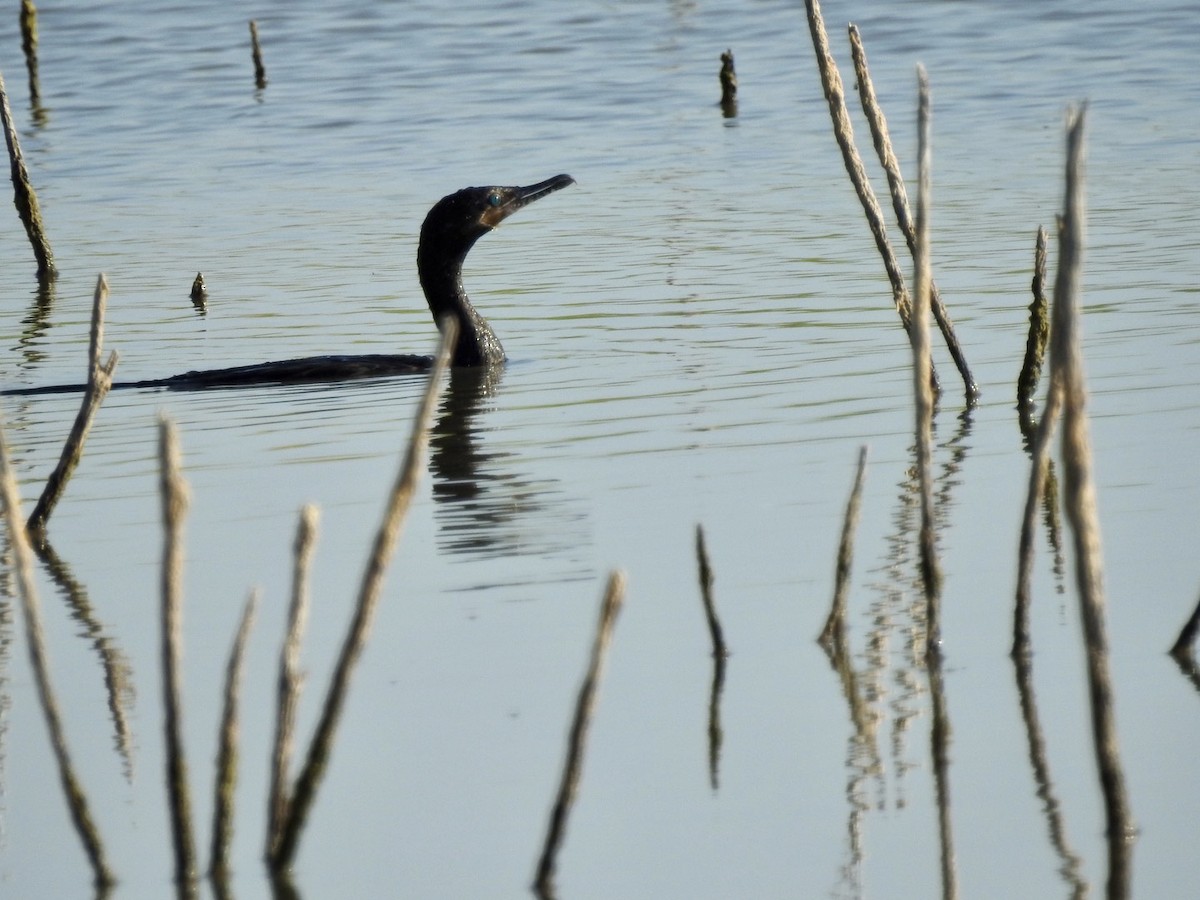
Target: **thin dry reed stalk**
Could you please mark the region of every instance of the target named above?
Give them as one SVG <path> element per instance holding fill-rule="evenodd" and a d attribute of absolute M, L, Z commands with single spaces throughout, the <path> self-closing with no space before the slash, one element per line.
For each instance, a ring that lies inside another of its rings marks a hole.
<path fill-rule="evenodd" d="M 234 801 L 238 769 L 238 708 L 245 647 L 254 618 L 259 600 L 259 592 L 255 589 L 248 598 L 227 664 L 223 708 L 216 766 L 215 797 L 209 873 L 216 880 L 226 879 L 228 871 L 228 853 L 232 838 L 234 814 Z"/>
<path fill-rule="evenodd" d="M 835 138 L 841 150 L 846 169 L 865 213 L 892 288 L 894 304 L 906 329 L 910 329 L 911 306 L 903 275 L 890 244 L 881 210 L 854 142 L 853 130 L 846 103 L 843 84 L 831 51 L 818 0 L 806 0 L 807 16 L 825 96 L 830 110 Z"/>
<path fill-rule="evenodd" d="M 931 279 L 929 223 L 931 203 L 930 91 L 927 74 L 923 66 L 918 66 L 919 99 L 918 112 L 918 197 L 916 219 L 916 243 L 913 320 L 910 332 L 913 355 L 913 378 L 915 402 L 916 459 L 921 502 L 921 523 L 919 537 L 921 570 L 927 602 L 927 653 L 937 652 L 941 641 L 940 614 L 940 570 L 936 550 L 936 530 L 932 471 L 932 420 L 934 400 L 930 385 L 931 360 L 929 330 L 929 303 Z"/>
<path fill-rule="evenodd" d="M 574 716 L 568 737 L 567 751 L 559 787 L 549 821 L 548 830 L 538 864 L 533 889 L 535 894 L 542 899 L 555 896 L 554 881 L 557 854 L 563 842 L 568 816 L 577 791 L 582 769 L 587 737 L 615 621 L 624 599 L 625 589 L 625 575 L 614 571 L 609 578 L 602 603 L 587 670 L 579 691 Z"/>
<path fill-rule="evenodd" d="M 10 158 L 11 174 L 14 190 L 14 202 L 21 220 L 24 225 L 38 266 L 37 273 L 40 280 L 51 280 L 56 274 L 53 254 L 45 233 L 39 204 L 24 162 L 2 74 L 0 74 L 0 122 L 3 128 Z"/>
<path fill-rule="evenodd" d="M 366 643 L 382 589 L 383 578 L 399 537 L 401 527 L 418 483 L 429 430 L 441 383 L 458 335 L 457 322 L 446 316 L 440 323 L 442 339 L 419 409 L 414 419 L 411 437 L 365 569 L 353 618 L 341 650 L 306 758 L 287 802 L 286 818 L 273 852 L 268 859 L 271 868 L 278 870 L 291 865 L 308 814 L 328 762 L 336 729 L 348 690 L 351 674 Z"/>
<path fill-rule="evenodd" d="M 1169 653 L 1176 658 L 1192 658 L 1192 649 L 1198 633 L 1200 633 L 1200 602 L 1198 602 L 1191 615 L 1181 630 Z"/>
<path fill-rule="evenodd" d="M 314 547 L 319 514 L 316 506 L 309 504 L 302 508 L 294 545 L 293 588 L 288 613 L 286 636 L 280 653 L 278 678 L 276 730 L 272 760 L 272 773 L 268 807 L 268 826 L 267 859 L 275 852 L 288 811 L 288 783 L 294 739 L 295 716 L 303 680 L 300 665 L 300 647 L 306 621 L 309 600 L 308 577 Z"/>
<path fill-rule="evenodd" d="M 110 353 L 108 361 L 102 365 L 100 361 L 103 343 L 104 318 L 109 286 L 102 272 L 98 277 L 95 289 L 90 332 L 88 374 L 81 406 L 56 466 L 48 478 L 41 495 L 27 521 L 27 529 L 36 541 L 43 542 L 48 520 L 81 458 L 86 440 L 96 412 L 111 388 L 118 355 L 115 351 Z"/>
<path fill-rule="evenodd" d="M 1053 377 L 1061 378 L 1063 397 L 1063 433 L 1064 505 L 1074 538 L 1076 576 L 1084 638 L 1095 750 L 1105 806 L 1109 855 L 1108 897 L 1129 897 L 1130 859 L 1133 826 L 1118 749 L 1113 693 L 1108 667 L 1108 646 L 1100 532 L 1086 412 L 1087 397 L 1079 331 L 1079 297 L 1085 229 L 1084 172 L 1084 108 L 1068 113 L 1066 183 L 1050 340 Z"/>
<path fill-rule="evenodd" d="M 868 452 L 867 446 L 863 445 L 859 451 L 854 481 L 845 511 L 835 570 L 835 589 L 830 611 L 818 641 L 828 654 L 832 653 L 837 644 L 837 636 L 844 628 L 853 554 L 854 533 L 858 522 L 862 491 L 865 480 L 865 470 Z"/>
<path fill-rule="evenodd" d="M 1045 294 L 1047 244 L 1047 235 L 1044 227 L 1039 226 L 1035 243 L 1034 273 L 1031 286 L 1033 297 L 1029 307 L 1030 318 L 1026 349 L 1023 364 L 1018 378 L 1017 397 L 1019 420 L 1023 434 L 1030 435 L 1033 430 L 1033 418 L 1034 398 L 1040 378 L 1049 332 L 1048 306 Z"/>
<path fill-rule="evenodd" d="M 711 639 L 713 656 L 722 657 L 729 655 L 723 636 L 723 630 L 716 611 L 712 591 L 714 578 L 707 553 L 702 525 L 697 525 L 696 534 L 696 546 L 702 602 Z"/>
<path fill-rule="evenodd" d="M 0 491 L 16 568 L 18 594 L 25 620 L 25 629 L 29 655 L 40 702 L 58 767 L 60 779 L 72 820 L 92 867 L 94 883 L 98 894 L 105 894 L 115 882 L 106 860 L 100 834 L 90 813 L 86 795 L 75 774 L 67 745 L 65 731 L 50 677 L 50 670 L 41 621 L 40 606 L 33 577 L 32 550 L 22 515 L 19 493 L 2 430 L 0 430 Z"/>
<path fill-rule="evenodd" d="M 40 87 L 38 73 L 38 60 L 37 55 L 38 33 L 37 10 L 32 0 L 22 0 L 20 15 L 20 28 L 22 36 L 22 48 L 25 56 L 29 78 L 31 106 L 37 107 L 40 102 Z"/>
<path fill-rule="evenodd" d="M 910 213 L 907 195 L 900 167 L 891 143 L 885 116 L 878 102 L 870 76 L 864 47 L 857 27 L 851 23 L 848 28 L 861 105 L 868 121 L 877 155 L 887 177 L 896 219 L 915 262 L 917 253 L 916 234 Z M 963 381 L 967 404 L 973 406 L 979 397 L 979 390 L 958 341 L 952 322 L 940 296 L 936 283 L 930 280 L 930 301 L 932 312 Z"/>
<path fill-rule="evenodd" d="M 255 72 L 255 84 L 258 89 L 264 89 L 267 85 L 267 79 L 264 66 L 256 21 L 250 19 L 249 27 L 252 49 L 252 56 Z"/>
<path fill-rule="evenodd" d="M 177 431 L 172 421 L 163 414 L 159 421 L 160 488 L 165 540 L 161 577 L 161 649 L 162 655 L 166 773 L 177 888 L 181 895 L 193 893 L 197 873 L 195 844 L 192 827 L 190 796 L 182 724 L 182 576 L 184 553 L 182 530 L 188 503 L 188 490 L 181 473 L 181 457 Z"/>

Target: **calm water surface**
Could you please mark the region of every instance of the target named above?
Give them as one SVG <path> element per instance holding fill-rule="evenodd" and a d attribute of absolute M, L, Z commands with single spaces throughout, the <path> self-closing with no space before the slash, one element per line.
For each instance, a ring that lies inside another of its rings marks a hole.
<path fill-rule="evenodd" d="M 41 110 L 30 108 L 15 14 L 0 22 L 0 64 L 61 272 L 50 297 L 38 297 L 30 252 L 11 208 L 0 231 L 0 377 L 7 386 L 82 380 L 93 282 L 102 270 L 111 283 L 107 338 L 123 379 L 326 352 L 427 352 L 435 339 L 413 267 L 418 224 L 435 199 L 468 183 L 526 183 L 568 171 L 579 184 L 522 212 L 471 253 L 465 283 L 504 340 L 511 364 L 487 382 L 458 372 L 444 389 L 429 460 L 296 868 L 303 896 L 525 897 L 528 892 L 605 574 L 621 566 L 630 580 L 558 877 L 562 897 L 933 897 L 943 889 L 931 764 L 929 680 L 913 651 L 921 631 L 914 550 L 908 353 L 882 270 L 831 135 L 800 3 L 341 3 L 231 10 L 223 4 L 41 4 Z M 1084 325 L 1122 759 L 1138 828 L 1132 884 L 1137 897 L 1200 896 L 1194 855 L 1200 811 L 1200 695 L 1164 654 L 1196 600 L 1200 438 L 1199 83 L 1193 73 L 1200 21 L 1193 3 L 941 4 L 862 0 L 824 7 L 846 79 L 845 21 L 859 24 L 898 151 L 912 168 L 916 63 L 927 65 L 934 89 L 934 271 L 984 396 L 964 420 L 949 358 L 934 356 L 949 389 L 936 421 L 954 870 L 961 897 L 1102 896 L 1107 865 L 1074 591 L 1042 533 L 1035 587 L 1034 684 L 1062 847 L 1057 848 L 1032 769 L 1008 650 L 1017 536 L 1028 464 L 1012 405 L 1024 339 L 1035 228 L 1052 225 L 1062 197 L 1063 109 L 1089 99 L 1089 222 Z M 264 599 L 248 652 L 234 860 L 237 897 L 269 896 L 261 865 L 273 682 L 298 509 L 321 506 L 301 727 L 310 728 L 422 383 L 402 378 L 362 384 L 185 395 L 115 391 L 106 401 L 49 536 L 88 604 L 73 611 L 45 570 L 39 573 L 48 643 L 72 749 L 125 898 L 170 894 L 157 643 L 159 528 L 154 421 L 164 411 L 180 425 L 192 500 L 187 527 L 185 725 L 197 822 L 208 823 L 221 672 L 244 596 L 259 585 Z M 87 896 L 90 874 L 62 802 L 12 601 L 0 607 L 0 897 Z M 871 453 L 857 542 L 849 637 L 872 728 L 858 741 L 839 679 L 814 641 L 829 607 L 837 535 L 858 449 Z M 40 488 L 76 412 L 72 396 L 5 399 L 5 427 L 27 498 Z M 714 788 L 707 744 L 711 663 L 696 581 L 692 534 L 704 524 L 731 653 L 720 707 L 723 741 Z M 129 745 L 121 750 L 100 664 L 105 652 L 125 670 Z M 718 55 L 733 48 L 742 87 L 736 120 L 718 110 Z M 258 18 L 271 84 L 253 89 L 245 16 Z M 197 270 L 210 286 L 206 315 L 186 298 Z"/>

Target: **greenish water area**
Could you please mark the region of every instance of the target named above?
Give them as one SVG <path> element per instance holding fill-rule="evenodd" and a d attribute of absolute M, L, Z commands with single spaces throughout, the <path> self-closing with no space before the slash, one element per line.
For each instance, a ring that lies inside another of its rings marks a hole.
<path fill-rule="evenodd" d="M 1087 101 L 1087 220 L 1081 325 L 1103 551 L 1116 731 L 1133 820 L 1132 897 L 1198 897 L 1200 692 L 1165 653 L 1198 600 L 1200 512 L 1200 82 L 1194 75 L 1200 19 L 1192 2 L 934 3 L 864 0 L 823 5 L 867 170 L 886 205 L 886 185 L 858 107 L 845 24 L 856 23 L 914 200 L 917 63 L 932 81 L 932 270 L 982 394 L 970 412 L 940 338 L 933 353 L 945 390 L 933 424 L 944 663 L 937 706 L 922 653 L 910 349 L 878 254 L 834 141 L 802 3 L 557 2 L 164 4 L 39 4 L 40 105 L 31 106 L 16 14 L 0 20 L 0 67 L 60 275 L 40 294 L 29 244 L 11 205 L 0 218 L 0 389 L 84 381 L 93 286 L 101 271 L 111 284 L 104 346 L 120 352 L 117 381 L 328 353 L 432 353 L 437 335 L 415 274 L 418 228 L 433 202 L 464 185 L 525 185 L 567 172 L 578 182 L 517 213 L 470 252 L 463 283 L 510 356 L 489 378 L 458 370 L 442 387 L 427 460 L 292 873 L 299 896 L 529 897 L 603 587 L 613 568 L 628 577 L 555 880 L 565 898 L 928 897 L 945 893 L 948 866 L 962 898 L 1104 896 L 1109 862 L 1069 534 L 1039 527 L 1031 609 L 1033 722 L 1009 658 L 1020 524 L 1030 465 L 1015 410 L 1038 226 L 1053 235 L 1063 196 L 1065 110 Z M 263 863 L 277 676 L 299 509 L 319 506 L 297 738 L 307 745 L 425 382 L 396 379 L 198 392 L 113 390 L 98 412 L 82 461 L 48 527 L 65 575 L 36 568 L 49 660 L 71 754 L 117 880 L 113 898 L 163 898 L 175 890 L 165 779 L 159 615 L 162 544 L 156 421 L 164 412 L 178 424 L 191 500 L 185 525 L 183 725 L 200 862 L 206 866 L 223 669 L 248 591 L 263 591 L 246 652 L 230 892 L 240 898 L 273 896 Z M 5 556 L 0 604 L 0 898 L 89 897 L 92 874 L 61 794 Z M 72 425 L 77 395 L 0 397 L 3 426 L 28 513 Z M 846 611 L 852 692 L 816 642 L 830 606 L 843 515 L 861 445 L 870 447 Z M 728 656 L 718 699 L 720 746 L 710 746 L 713 667 L 694 550 L 702 524 Z M 737 61 L 737 116 L 723 115 L 718 74 L 726 48 Z M 933 777 L 934 712 L 950 727 L 944 780 Z M 268 84 L 256 89 L 247 18 L 256 19 Z M 188 298 L 197 271 L 208 287 L 203 311 Z"/>

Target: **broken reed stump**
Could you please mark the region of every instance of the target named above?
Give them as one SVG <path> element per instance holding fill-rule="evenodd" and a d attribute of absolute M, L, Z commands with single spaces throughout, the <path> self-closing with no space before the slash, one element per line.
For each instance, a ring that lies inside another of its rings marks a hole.
<path fill-rule="evenodd" d="M 50 669 L 41 620 L 41 614 L 32 571 L 32 549 L 23 519 L 19 494 L 4 436 L 0 429 L 0 494 L 14 560 L 18 597 L 25 620 L 25 631 L 31 665 L 38 696 L 58 768 L 60 780 L 74 827 L 80 838 L 91 865 L 97 896 L 106 896 L 116 881 L 107 863 L 99 831 L 92 817 L 84 790 L 76 776 L 67 745 L 61 714 L 50 679 Z"/>
<path fill-rule="evenodd" d="M 251 39 L 252 57 L 255 73 L 255 80 L 256 88 L 263 89 L 267 86 L 267 79 L 263 62 L 261 48 L 258 35 L 257 22 L 254 20 L 249 20 L 249 28 Z"/>
<path fill-rule="evenodd" d="M 259 601 L 259 592 L 255 589 L 248 598 L 231 650 L 226 672 L 223 707 L 216 767 L 215 794 L 209 873 L 215 881 L 226 881 L 228 874 L 228 855 L 233 833 L 234 801 L 238 769 L 239 744 L 238 737 L 238 706 L 245 647 Z"/>
<path fill-rule="evenodd" d="M 103 342 L 104 318 L 109 287 L 103 272 L 98 277 L 94 293 L 89 343 L 89 359 L 87 380 L 80 408 L 57 465 L 48 478 L 38 501 L 27 522 L 27 527 L 33 539 L 39 543 L 44 542 L 46 525 L 80 459 L 96 412 L 111 388 L 118 355 L 115 351 L 111 353 L 107 362 L 102 365 L 100 361 Z"/>
<path fill-rule="evenodd" d="M 1080 287 L 1085 227 L 1084 177 L 1084 136 L 1085 108 L 1068 111 L 1066 184 L 1059 238 L 1059 254 L 1055 284 L 1050 339 L 1051 379 L 1060 382 L 1063 395 L 1062 453 L 1064 476 L 1064 506 L 1074 539 L 1076 577 L 1085 648 L 1094 745 L 1105 808 L 1109 854 L 1108 897 L 1127 897 L 1130 893 L 1130 851 L 1134 830 L 1118 748 L 1113 694 L 1110 673 L 1100 532 L 1086 409 L 1087 398 L 1079 326 Z"/>
<path fill-rule="evenodd" d="M 2 73 L 0 73 L 0 119 L 4 132 L 10 160 L 11 174 L 14 190 L 14 203 L 24 226 L 36 260 L 38 278 L 44 281 L 53 279 L 56 274 L 54 259 L 44 228 L 39 204 L 25 165 L 6 92 Z"/>
<path fill-rule="evenodd" d="M 918 196 L 916 216 L 916 252 L 913 296 L 914 300 L 912 326 L 910 333 L 913 356 L 913 378 L 915 401 L 916 459 L 921 501 L 921 524 L 919 536 L 921 570 L 927 604 L 927 658 L 939 652 L 940 645 L 940 602 L 941 574 L 936 552 L 936 528 L 931 464 L 932 456 L 932 422 L 934 399 L 930 385 L 931 359 L 929 328 L 931 277 L 929 225 L 931 198 L 930 90 L 927 74 L 923 66 L 918 66 Z"/>
<path fill-rule="evenodd" d="M 1034 429 L 1034 398 L 1041 375 L 1044 356 L 1049 334 L 1048 306 L 1045 294 L 1047 244 L 1047 235 L 1044 227 L 1038 227 L 1035 244 L 1034 272 L 1031 285 L 1033 297 L 1029 307 L 1029 327 L 1025 354 L 1017 385 L 1017 402 L 1019 421 L 1022 432 L 1029 439 Z"/>
<path fill-rule="evenodd" d="M 734 59 L 731 49 L 727 49 L 720 55 L 721 66 L 719 77 L 721 88 L 721 96 L 720 105 L 725 118 L 734 118 L 737 114 L 737 101 L 736 97 L 738 86 L 737 77 L 734 65 Z"/>
<path fill-rule="evenodd" d="M 197 272 L 190 289 L 189 295 L 194 307 L 198 310 L 202 312 L 206 309 L 208 299 L 206 285 L 203 276 L 201 272 Z"/>
<path fill-rule="evenodd" d="M 292 864 L 305 823 L 328 764 L 337 727 L 348 692 L 351 675 L 366 644 L 381 595 L 384 575 L 395 548 L 418 482 L 436 401 L 458 334 L 457 320 L 447 315 L 438 322 L 441 340 L 418 410 L 414 418 L 410 438 L 364 571 L 356 604 L 303 765 L 285 802 L 285 815 L 267 862 L 272 871 L 279 872 Z"/>
<path fill-rule="evenodd" d="M 587 669 L 578 694 L 574 715 L 568 737 L 567 750 L 559 787 L 551 813 L 546 837 L 537 868 L 533 889 L 535 895 L 543 899 L 555 897 L 554 880 L 557 854 L 563 842 L 568 815 L 578 789 L 587 737 L 615 621 L 624 599 L 625 575 L 617 570 L 610 575 L 602 602 Z"/>
<path fill-rule="evenodd" d="M 37 107 L 40 103 L 40 86 L 38 74 L 38 62 L 37 55 L 38 33 L 37 10 L 32 0 L 22 0 L 20 15 L 20 28 L 22 36 L 22 47 L 26 62 L 29 77 L 30 101 L 32 106 Z"/>
<path fill-rule="evenodd" d="M 163 414 L 159 420 L 160 489 L 164 532 L 164 542 L 161 578 L 161 652 L 162 656 L 166 776 L 177 889 L 182 893 L 195 883 L 197 874 L 195 845 L 192 827 L 191 808 L 182 722 L 182 574 L 184 555 L 182 528 L 188 504 L 188 490 L 182 475 L 179 442 L 175 424 Z"/>
<path fill-rule="evenodd" d="M 917 251 L 915 230 L 909 210 L 907 194 L 899 164 L 891 143 L 884 114 L 875 94 L 860 33 L 855 25 L 850 24 L 848 28 L 861 105 L 869 124 L 876 153 L 887 177 L 897 223 L 904 237 L 915 264 Z M 974 406 L 979 397 L 979 390 L 960 346 L 950 317 L 942 301 L 936 283 L 930 278 L 930 303 L 933 314 L 964 384 L 965 396 L 968 407 Z"/>

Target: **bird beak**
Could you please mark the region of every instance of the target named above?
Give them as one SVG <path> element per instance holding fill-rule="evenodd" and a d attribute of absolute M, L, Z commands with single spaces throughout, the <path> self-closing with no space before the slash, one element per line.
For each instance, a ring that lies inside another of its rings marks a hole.
<path fill-rule="evenodd" d="M 489 210 L 482 219 L 483 224 L 493 228 L 506 218 L 518 210 L 547 195 L 575 183 L 570 175 L 562 174 L 529 186 L 509 188 L 506 192 L 506 199 L 501 205 Z"/>

